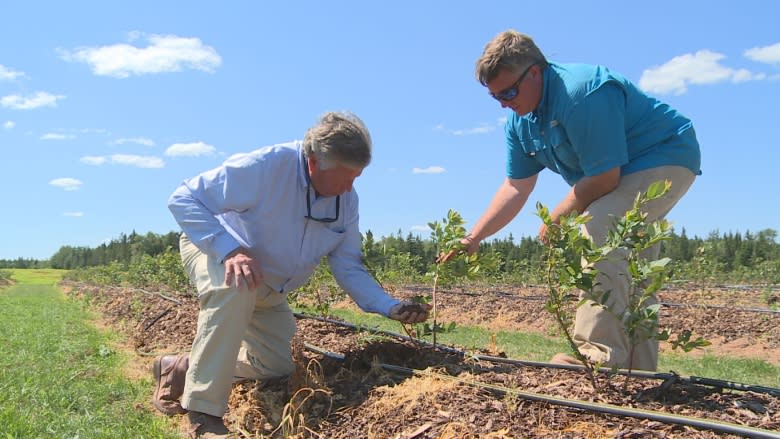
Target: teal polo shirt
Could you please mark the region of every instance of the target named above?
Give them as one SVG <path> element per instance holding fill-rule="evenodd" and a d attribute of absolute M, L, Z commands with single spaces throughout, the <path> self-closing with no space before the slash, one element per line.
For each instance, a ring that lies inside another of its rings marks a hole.
<path fill-rule="evenodd" d="M 550 63 L 544 71 L 542 97 L 536 111 L 522 116 L 511 111 L 505 126 L 508 151 L 507 172 L 509 178 L 518 179 L 530 177 L 547 168 L 561 175 L 569 185 L 575 185 L 582 177 L 597 175 L 615 167 L 621 167 L 621 176 L 661 166 L 674 165 L 683 166 L 700 176 L 700 149 L 691 121 L 670 106 L 646 94 L 623 76 L 599 65 Z"/>

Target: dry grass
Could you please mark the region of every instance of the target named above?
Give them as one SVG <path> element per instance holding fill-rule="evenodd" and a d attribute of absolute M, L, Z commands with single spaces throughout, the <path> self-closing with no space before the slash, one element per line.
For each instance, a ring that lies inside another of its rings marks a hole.
<path fill-rule="evenodd" d="M 452 380 L 443 380 L 433 376 L 413 376 L 397 385 L 391 386 L 382 386 L 375 389 L 379 398 L 370 405 L 367 409 L 378 413 L 383 413 L 394 410 L 400 406 L 404 414 L 415 412 L 417 404 L 426 403 L 437 407 L 435 399 L 438 392 L 448 391 L 457 387 L 458 383 Z"/>

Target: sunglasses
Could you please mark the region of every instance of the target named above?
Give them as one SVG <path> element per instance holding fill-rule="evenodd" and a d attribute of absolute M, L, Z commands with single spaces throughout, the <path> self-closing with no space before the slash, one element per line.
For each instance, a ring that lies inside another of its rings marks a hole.
<path fill-rule="evenodd" d="M 533 63 L 527 67 L 515 82 L 513 85 L 495 94 L 491 93 L 490 94 L 493 98 L 497 100 L 506 102 L 510 101 L 514 99 L 518 96 L 519 92 L 519 87 L 525 77 L 532 67 L 538 63 Z"/>
<path fill-rule="evenodd" d="M 311 215 L 311 182 L 309 182 L 307 186 L 307 199 L 306 197 L 307 204 L 307 214 L 304 218 L 310 219 L 314 221 L 325 223 L 332 223 L 338 220 L 339 216 L 340 204 L 340 195 L 336 195 L 336 202 L 335 217 L 318 218 Z"/>

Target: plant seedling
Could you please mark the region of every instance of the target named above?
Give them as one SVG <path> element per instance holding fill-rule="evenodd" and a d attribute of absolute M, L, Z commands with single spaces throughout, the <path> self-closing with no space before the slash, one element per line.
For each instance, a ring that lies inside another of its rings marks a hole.
<path fill-rule="evenodd" d="M 546 207 L 537 202 L 537 214 L 547 227 L 547 269 L 548 299 L 545 310 L 552 313 L 575 356 L 584 365 L 597 389 L 595 375 L 599 367 L 579 352 L 572 336 L 573 319 L 566 307 L 567 298 L 575 290 L 582 290 L 584 299 L 576 306 L 600 306 L 612 313 L 621 321 L 630 345 L 628 371 L 632 371 L 632 361 L 635 348 L 645 340 L 654 339 L 661 341 L 670 340 L 669 330 L 659 331 L 658 326 L 660 304 L 652 303 L 656 293 L 668 278 L 671 259 L 646 260 L 641 254 L 671 237 L 671 227 L 665 219 L 648 222 L 646 213 L 641 210 L 647 203 L 665 195 L 671 187 L 670 181 L 659 181 L 650 185 L 646 192 L 638 194 L 631 209 L 615 221 L 603 246 L 596 245 L 580 228 L 591 219 L 588 215 L 573 213 L 554 222 Z M 628 305 L 623 309 L 617 309 L 611 305 L 610 296 L 613 292 L 598 287 L 596 263 L 616 257 L 625 258 L 628 270 Z M 670 341 L 674 349 L 680 348 L 687 352 L 695 348 L 710 345 L 708 341 L 701 338 L 691 340 L 692 331 L 684 331 L 674 340 Z M 624 390 L 630 377 L 629 373 L 624 384 Z"/>

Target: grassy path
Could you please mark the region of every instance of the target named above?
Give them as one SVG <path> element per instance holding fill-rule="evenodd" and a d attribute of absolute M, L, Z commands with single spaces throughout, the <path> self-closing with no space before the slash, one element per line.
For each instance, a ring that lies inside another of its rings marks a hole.
<path fill-rule="evenodd" d="M 53 285 L 51 273 L 40 273 L 0 292 L 0 407 L 0 438 L 174 438 L 178 436 L 171 422 L 149 411 L 148 401 L 152 379 L 132 380 L 122 376 L 121 367 L 127 358 L 115 349 L 118 336 L 100 332 L 89 323 L 91 316 L 81 304 L 64 298 Z"/>

